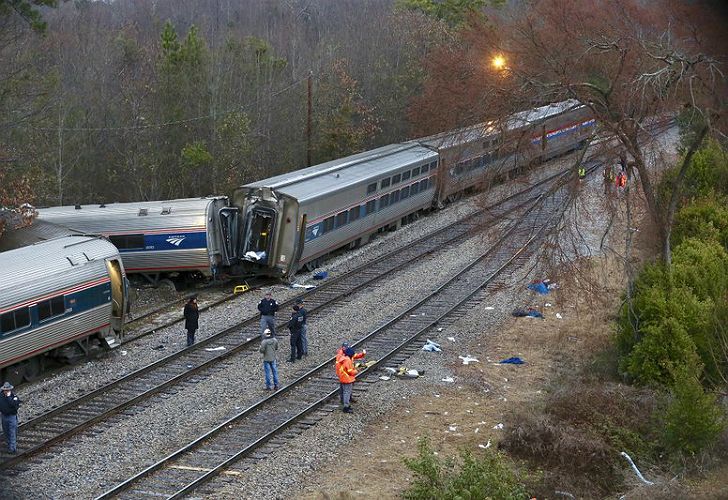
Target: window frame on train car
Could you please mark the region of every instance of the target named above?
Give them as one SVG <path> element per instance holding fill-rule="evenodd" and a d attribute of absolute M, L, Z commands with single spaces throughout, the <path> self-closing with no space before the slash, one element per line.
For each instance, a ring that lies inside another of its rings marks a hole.
<path fill-rule="evenodd" d="M 376 192 L 378 183 L 376 182 L 374 183 L 372 183 L 367 186 L 367 194 L 371 194 L 375 192 Z"/>
<path fill-rule="evenodd" d="M 414 182 L 410 187 L 410 195 L 413 196 L 417 195 L 419 192 L 419 182 Z"/>
<path fill-rule="evenodd" d="M 376 199 L 372 199 L 367 202 L 365 206 L 365 216 L 367 216 L 375 212 L 376 212 L 377 201 Z"/>
<path fill-rule="evenodd" d="M 419 191 L 422 192 L 428 189 L 428 178 L 425 178 L 419 182 L 420 186 Z"/>
<path fill-rule="evenodd" d="M 425 164 L 420 167 L 421 169 L 421 174 L 424 174 L 428 172 L 429 168 L 429 164 Z"/>
<path fill-rule="evenodd" d="M 378 204 L 379 210 L 386 208 L 390 205 L 390 202 L 389 197 L 390 199 L 389 193 L 385 194 L 379 198 L 379 202 Z"/>
<path fill-rule="evenodd" d="M 145 249 L 144 233 L 139 233 L 136 234 L 109 235 L 108 238 L 110 242 L 120 250 L 135 249 Z"/>
<path fill-rule="evenodd" d="M 335 216 L 335 228 L 337 228 L 341 227 L 345 225 L 349 222 L 349 218 L 348 216 L 349 212 L 350 211 L 347 210 L 340 212 Z"/>
<path fill-rule="evenodd" d="M 360 218 L 361 207 L 358 205 L 348 210 L 350 211 L 347 212 L 349 212 L 348 219 L 350 223 L 354 222 Z"/>
<path fill-rule="evenodd" d="M 402 175 L 401 180 L 404 181 L 409 180 L 411 175 L 411 171 L 409 169 L 401 174 Z"/>
<path fill-rule="evenodd" d="M 401 192 L 400 199 L 403 200 L 409 197 L 410 193 L 410 186 L 408 185 L 409 186 L 405 186 L 400 190 Z"/>
<path fill-rule="evenodd" d="M 335 216 L 331 216 L 326 218 L 322 221 L 322 234 L 325 234 L 334 230 L 335 224 Z"/>
<path fill-rule="evenodd" d="M 416 176 L 420 175 L 420 167 L 416 167 L 414 168 L 413 168 L 411 172 L 412 172 L 412 178 L 416 177 Z"/>
<path fill-rule="evenodd" d="M 390 196 L 390 204 L 393 204 L 398 202 L 399 200 L 400 202 L 400 194 L 401 196 L 400 190 L 395 190 L 397 191 L 393 191 Z"/>
<path fill-rule="evenodd" d="M 392 177 L 392 185 L 395 185 L 401 182 L 401 174 L 397 174 Z"/>
<path fill-rule="evenodd" d="M 58 316 L 62 315 L 66 312 L 65 295 L 61 295 L 39 302 L 37 305 L 38 318 L 41 323 Z M 48 311 L 46 316 L 43 309 L 48 306 Z"/>
<path fill-rule="evenodd" d="M 432 171 L 437 169 L 437 161 L 432 161 L 429 165 L 429 170 Z"/>
<path fill-rule="evenodd" d="M 390 186 L 391 180 L 392 179 L 388 177 L 380 180 L 380 188 L 383 189 L 384 189 Z"/>
<path fill-rule="evenodd" d="M 0 314 L 0 336 L 3 336 L 31 326 L 32 320 L 29 306 L 25 306 L 2 314 Z M 24 313 L 27 318 L 27 322 L 23 324 L 18 324 L 17 317 L 19 313 Z M 12 328 L 6 329 L 8 325 L 8 319 L 12 320 Z"/>

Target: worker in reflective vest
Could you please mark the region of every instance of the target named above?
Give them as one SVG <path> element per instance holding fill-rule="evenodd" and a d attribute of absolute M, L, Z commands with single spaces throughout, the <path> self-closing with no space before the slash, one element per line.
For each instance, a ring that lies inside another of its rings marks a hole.
<path fill-rule="evenodd" d="M 352 359 L 355 354 L 354 348 L 348 347 L 344 351 L 343 356 L 336 366 L 337 375 L 340 381 L 343 401 L 343 412 L 348 413 L 352 413 L 353 411 L 350 406 L 353 389 L 353 384 L 356 380 L 357 370 L 354 365 Z"/>

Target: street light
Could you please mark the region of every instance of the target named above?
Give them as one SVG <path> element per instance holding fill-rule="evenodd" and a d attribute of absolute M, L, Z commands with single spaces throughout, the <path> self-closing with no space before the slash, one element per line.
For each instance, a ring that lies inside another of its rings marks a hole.
<path fill-rule="evenodd" d="M 505 69 L 506 65 L 506 60 L 504 56 L 502 55 L 497 55 L 493 57 L 492 61 L 492 65 L 496 70 L 500 70 Z"/>

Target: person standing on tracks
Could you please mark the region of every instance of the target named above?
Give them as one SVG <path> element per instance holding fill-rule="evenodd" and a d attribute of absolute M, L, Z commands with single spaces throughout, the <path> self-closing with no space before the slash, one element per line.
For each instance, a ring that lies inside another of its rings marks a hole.
<path fill-rule="evenodd" d="M 343 362 L 345 356 L 345 351 L 350 347 L 347 342 L 343 342 L 341 347 L 337 351 L 335 359 L 335 369 L 338 376 L 339 365 Z M 366 351 L 365 349 L 360 352 L 354 354 L 350 359 L 354 360 L 360 359 L 366 356 Z M 344 388 L 342 383 L 340 381 L 340 400 L 343 406 L 344 400 Z M 350 398 L 350 402 L 353 402 L 353 398 Z"/>
<path fill-rule="evenodd" d="M 351 406 L 351 398 L 353 390 L 353 384 L 356 380 L 357 370 L 354 365 L 353 360 L 355 353 L 354 348 L 348 347 L 343 350 L 343 356 L 340 363 L 337 363 L 336 367 L 337 373 L 341 386 L 342 401 L 344 413 L 353 413 Z"/>
<path fill-rule="evenodd" d="M 185 328 L 187 331 L 187 345 L 188 347 L 194 344 L 195 340 L 195 333 L 198 328 L 199 312 L 196 296 L 191 296 L 184 308 Z"/>
<path fill-rule="evenodd" d="M 614 181 L 614 176 L 613 169 L 611 165 L 606 165 L 604 169 L 603 175 L 604 185 L 604 194 L 607 195 L 610 193 L 612 184 Z"/>
<path fill-rule="evenodd" d="M 308 355 L 307 329 L 307 311 L 304 306 L 302 298 L 296 298 L 295 304 L 299 306 L 299 311 L 303 318 L 303 322 L 301 331 L 302 349 L 303 355 L 304 357 Z"/>
<path fill-rule="evenodd" d="M 274 338 L 270 329 L 264 329 L 264 339 L 261 343 L 259 350 L 263 355 L 263 361 L 265 377 L 266 390 L 271 390 L 271 377 L 273 384 L 273 390 L 277 391 L 279 387 L 278 374 L 276 362 L 276 352 L 278 349 L 279 344 L 278 340 Z"/>
<path fill-rule="evenodd" d="M 293 305 L 293 312 L 287 326 L 290 331 L 290 337 L 291 353 L 289 362 L 295 362 L 296 359 L 300 360 L 303 355 L 303 346 L 301 334 L 303 329 L 304 316 L 301 312 L 299 305 Z"/>
<path fill-rule="evenodd" d="M 578 174 L 579 180 L 583 180 L 586 176 L 586 170 L 584 166 L 582 165 L 581 164 L 578 170 Z"/>
<path fill-rule="evenodd" d="M 17 413 L 19 406 L 21 402 L 13 391 L 14 387 L 10 383 L 6 381 L 0 390 L 2 391 L 0 398 L 0 411 L 2 422 L 2 428 L 8 447 L 9 454 L 16 454 L 17 450 L 17 430 L 18 426 Z"/>
<path fill-rule="evenodd" d="M 277 302 L 272 297 L 272 292 L 266 292 L 264 297 L 258 305 L 258 309 L 261 315 L 260 320 L 261 337 L 263 337 L 263 333 L 265 329 L 270 329 L 274 337 L 276 335 L 275 322 L 275 314 L 278 310 L 279 306 Z"/>

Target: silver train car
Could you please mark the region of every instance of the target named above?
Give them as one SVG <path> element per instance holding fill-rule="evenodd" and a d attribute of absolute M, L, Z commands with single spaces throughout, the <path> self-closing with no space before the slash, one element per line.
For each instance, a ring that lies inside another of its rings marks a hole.
<path fill-rule="evenodd" d="M 67 206 L 39 209 L 36 222 L 53 224 L 79 233 L 101 235 L 108 238 L 119 250 L 127 273 L 142 275 L 155 285 L 161 277 L 189 276 L 193 275 L 209 277 L 228 264 L 228 253 L 225 248 L 230 233 L 224 225 L 228 219 L 228 202 L 226 197 L 206 197 L 201 198 L 160 201 Z M 25 230 L 35 231 L 34 224 Z"/>
<path fill-rule="evenodd" d="M 71 236 L 51 240 L 18 249 L 0 253 L 0 378 L 17 382 L 33 379 L 40 374 L 48 358 L 63 361 L 72 361 L 99 348 L 112 348 L 118 346 L 123 336 L 123 327 L 128 300 L 128 285 L 124 269 L 118 250 L 105 238 L 82 236 Z"/>
<path fill-rule="evenodd" d="M 381 230 L 395 228 L 424 211 L 451 201 L 467 190 L 480 186 L 487 177 L 502 176 L 581 146 L 594 131 L 595 122 L 587 108 L 576 101 L 570 100 L 515 114 L 501 123 L 490 122 L 460 130 L 384 147 L 248 184 L 236 190 L 231 199 L 231 206 L 240 210 L 230 221 L 231 232 L 237 232 L 240 245 L 230 247 L 231 262 L 239 262 L 235 269 L 238 274 L 272 276 L 287 279 L 302 267 L 315 268 L 326 254 L 345 246 L 354 247 L 367 241 L 370 236 Z"/>

